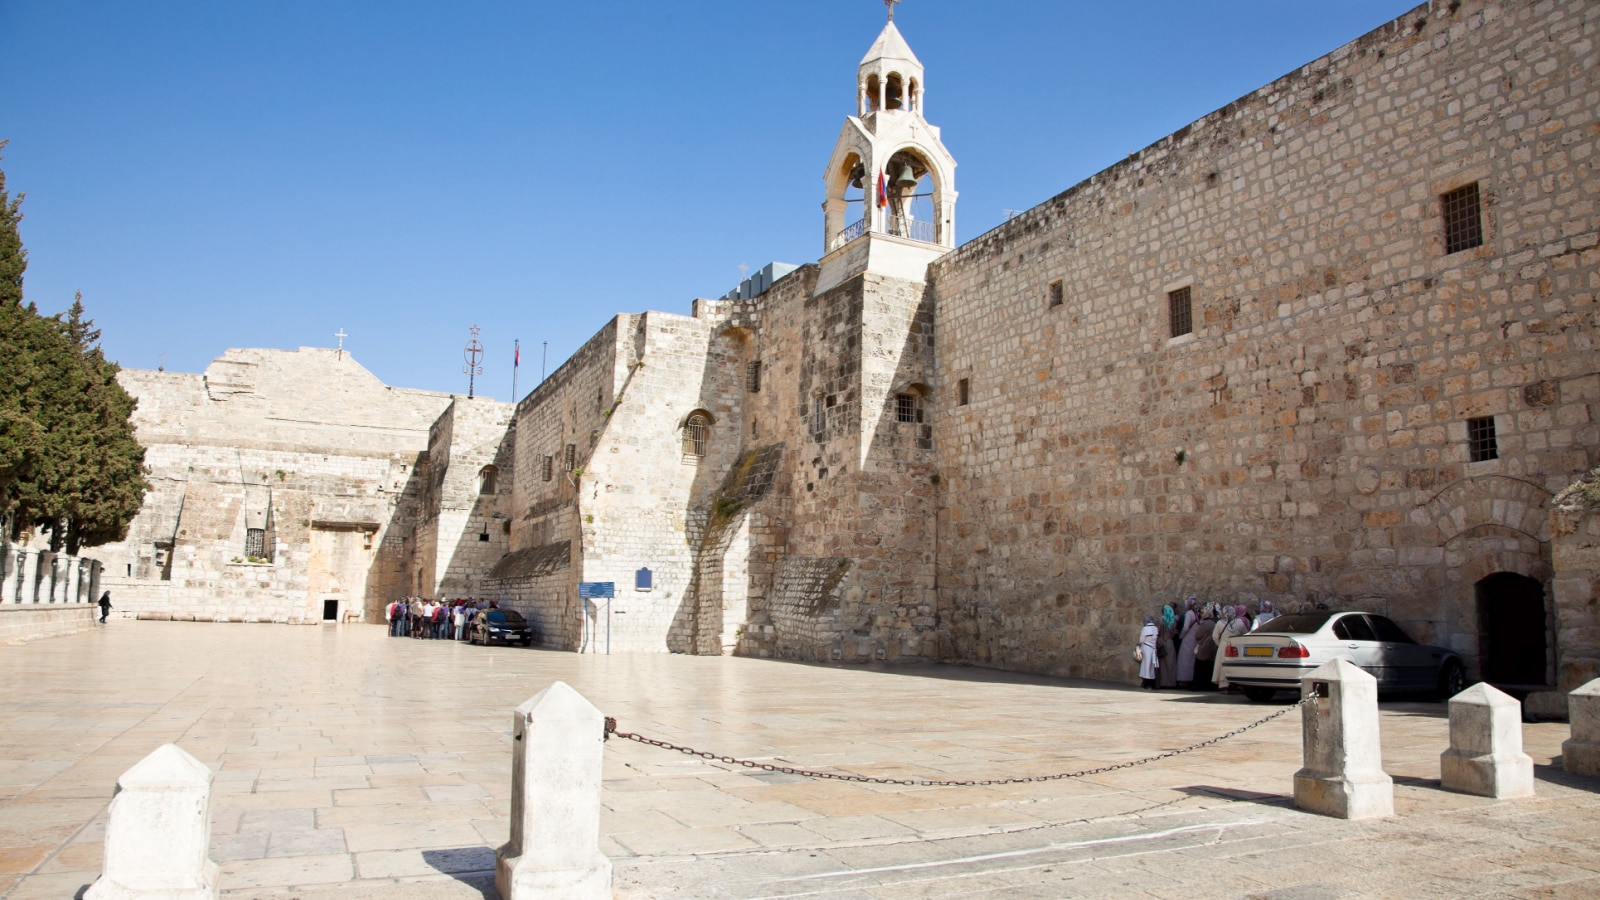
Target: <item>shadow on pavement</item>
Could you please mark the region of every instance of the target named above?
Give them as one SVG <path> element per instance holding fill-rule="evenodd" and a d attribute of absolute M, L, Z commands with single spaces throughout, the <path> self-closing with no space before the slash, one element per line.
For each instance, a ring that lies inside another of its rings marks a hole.
<path fill-rule="evenodd" d="M 500 900 L 494 886 L 496 860 L 494 848 L 479 846 L 446 849 L 424 850 L 422 854 L 424 861 L 436 870 L 481 891 L 485 900 Z"/>
<path fill-rule="evenodd" d="M 1235 788 L 1204 785 L 1191 785 L 1172 789 L 1193 796 L 1210 797 L 1282 808 L 1293 808 L 1293 799 L 1290 795 L 1251 791 Z"/>

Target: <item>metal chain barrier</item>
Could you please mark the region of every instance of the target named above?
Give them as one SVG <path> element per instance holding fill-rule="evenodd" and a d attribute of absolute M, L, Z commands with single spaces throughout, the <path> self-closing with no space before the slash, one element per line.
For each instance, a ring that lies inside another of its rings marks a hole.
<path fill-rule="evenodd" d="M 987 786 L 1034 783 L 1079 778 L 1132 768 L 1189 753 L 1217 744 L 1273 721 L 1315 701 L 1315 696 L 1305 698 L 1292 705 L 1232 731 L 1185 747 L 1134 760 L 1071 772 L 1044 775 L 978 780 L 951 780 L 879 777 L 816 770 L 765 763 L 723 755 L 617 730 L 617 719 L 605 717 L 605 740 L 614 735 L 618 738 L 698 757 L 707 760 L 764 771 L 810 778 L 873 784 L 930 787 Z"/>

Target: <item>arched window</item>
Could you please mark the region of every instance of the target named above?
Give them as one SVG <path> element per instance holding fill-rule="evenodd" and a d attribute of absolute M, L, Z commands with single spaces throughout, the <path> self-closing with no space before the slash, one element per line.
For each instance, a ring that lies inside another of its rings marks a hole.
<path fill-rule="evenodd" d="M 484 495 L 491 495 L 497 493 L 498 468 L 493 465 L 486 465 L 479 471 L 479 494 Z"/>
<path fill-rule="evenodd" d="M 699 457 L 705 456 L 709 440 L 711 423 L 710 417 L 703 413 L 697 412 L 690 415 L 686 421 L 683 430 L 683 452 L 686 456 Z"/>

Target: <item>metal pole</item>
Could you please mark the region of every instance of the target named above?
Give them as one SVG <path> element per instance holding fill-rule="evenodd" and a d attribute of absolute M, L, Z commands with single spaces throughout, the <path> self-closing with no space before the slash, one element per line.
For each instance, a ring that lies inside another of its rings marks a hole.
<path fill-rule="evenodd" d="M 606 649 L 606 655 L 610 655 L 611 651 L 610 647 L 611 643 L 611 608 L 612 598 L 607 597 L 607 626 Z"/>
<path fill-rule="evenodd" d="M 541 362 L 541 384 L 546 376 L 546 366 L 548 347 L 548 341 L 544 341 Z"/>
<path fill-rule="evenodd" d="M 513 357 L 514 361 L 513 370 L 513 387 L 511 397 L 512 403 L 516 403 L 518 399 L 517 394 L 517 381 L 518 369 L 520 362 L 520 340 L 514 340 L 514 352 Z"/>

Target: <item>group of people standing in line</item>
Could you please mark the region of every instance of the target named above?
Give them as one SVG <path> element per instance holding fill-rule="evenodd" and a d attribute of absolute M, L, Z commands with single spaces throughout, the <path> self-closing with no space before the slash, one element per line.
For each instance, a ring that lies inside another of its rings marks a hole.
<path fill-rule="evenodd" d="M 1230 639 L 1245 634 L 1278 615 L 1270 601 L 1261 600 L 1253 618 L 1245 604 L 1230 606 L 1214 603 L 1199 604 L 1195 596 L 1185 599 L 1183 614 L 1178 614 L 1171 603 L 1163 607 L 1159 617 L 1145 615 L 1135 652 L 1142 689 L 1152 690 L 1173 687 L 1184 690 L 1226 690 L 1219 661 Z"/>
<path fill-rule="evenodd" d="M 481 601 L 473 597 L 462 599 L 436 601 L 426 598 L 413 597 L 391 603 L 385 607 L 385 617 L 391 637 L 409 637 L 423 639 L 466 640 L 471 623 L 485 611 L 498 608 L 497 601 Z"/>

